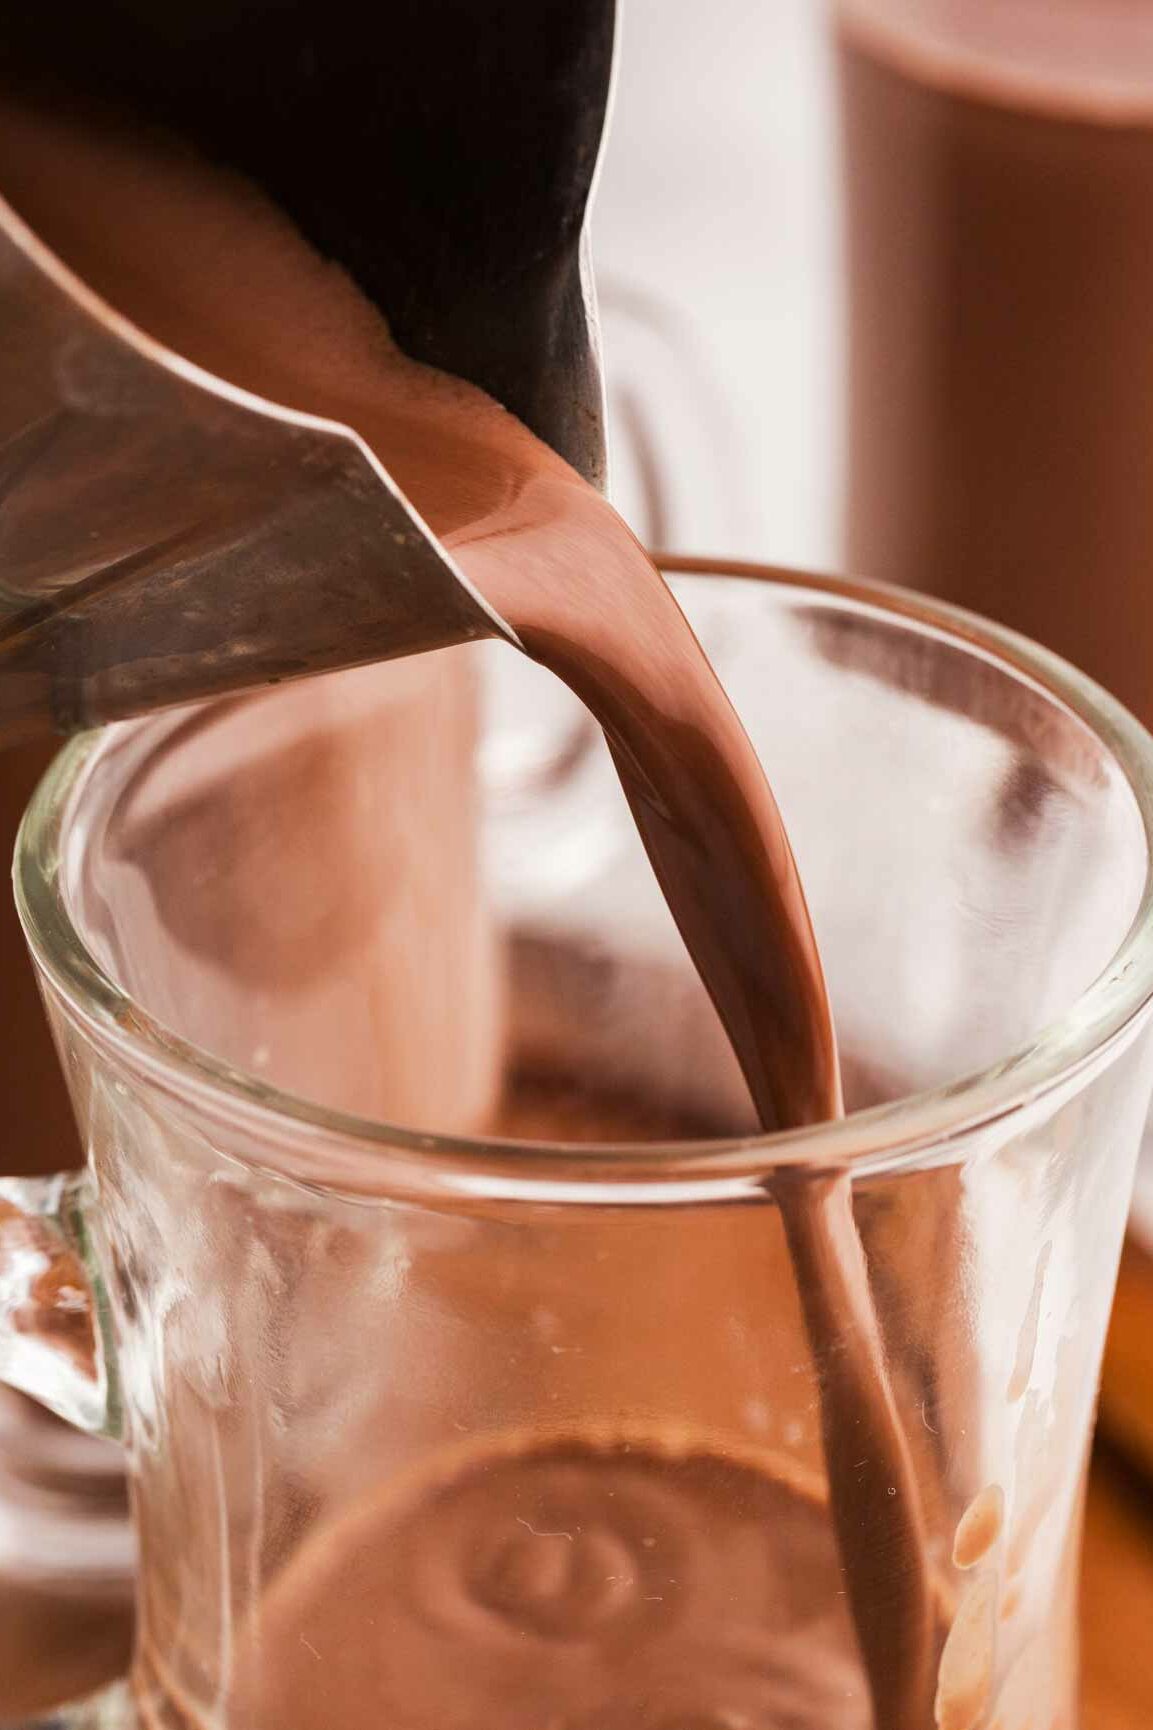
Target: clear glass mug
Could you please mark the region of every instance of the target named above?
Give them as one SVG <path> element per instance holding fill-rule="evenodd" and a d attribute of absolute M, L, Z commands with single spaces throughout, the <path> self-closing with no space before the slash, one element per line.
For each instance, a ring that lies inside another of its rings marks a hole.
<path fill-rule="evenodd" d="M 327 848 L 315 794 L 266 773 L 244 704 L 123 725 L 69 745 L 34 799 L 17 852 L 17 896 L 90 1159 L 81 1176 L 0 1186 L 0 1371 L 74 1422 L 124 1439 L 140 1546 L 137 1653 L 125 1686 L 53 1723 L 174 1730 L 552 1730 L 894 1730 L 876 1717 L 846 1607 L 846 1581 L 829 1507 L 820 1400 L 836 1355 L 862 1349 L 848 1334 L 814 1361 L 775 1196 L 780 1183 L 845 1183 L 923 1519 L 939 1652 L 923 1730 L 1065 1730 L 1076 1723 L 1076 1571 L 1080 1511 L 1100 1357 L 1135 1161 L 1151 1085 L 1153 742 L 1109 697 L 1041 649 L 936 603 L 843 582 L 738 568 L 672 578 L 697 629 L 726 642 L 725 676 L 777 787 L 807 883 L 840 1027 L 851 1116 L 800 1135 L 755 1136 L 732 1061 L 649 876 L 603 756 L 585 759 L 566 827 L 554 809 L 533 857 L 490 834 L 486 895 L 491 937 L 460 960 L 494 973 L 468 1049 L 429 1051 L 427 1106 L 463 1071 L 490 1081 L 474 1091 L 475 1133 L 446 1136 L 351 1115 L 363 1081 L 365 1002 L 339 983 L 377 928 L 356 850 Z M 263 847 L 244 810 L 275 811 L 277 847 Z M 295 705 L 302 741 L 319 725 L 316 704 Z M 604 816 L 590 848 L 581 812 Z"/>

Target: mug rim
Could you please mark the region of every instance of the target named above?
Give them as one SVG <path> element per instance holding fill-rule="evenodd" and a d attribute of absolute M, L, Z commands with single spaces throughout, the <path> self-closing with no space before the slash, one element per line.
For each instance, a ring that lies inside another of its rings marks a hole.
<path fill-rule="evenodd" d="M 653 556 L 664 573 L 741 578 L 830 596 L 941 635 L 995 662 L 1064 707 L 1104 745 L 1132 791 L 1146 839 L 1145 880 L 1130 928 L 1106 965 L 1064 1013 L 995 1063 L 936 1087 L 805 1128 L 712 1139 L 637 1143 L 541 1141 L 429 1133 L 329 1108 L 271 1086 L 173 1033 L 133 1001 L 100 966 L 71 919 L 62 888 L 65 833 L 76 791 L 91 761 L 122 729 L 139 727 L 155 716 L 81 734 L 58 753 L 33 795 L 18 832 L 13 873 L 17 910 L 37 969 L 84 1034 L 172 1098 L 222 1122 L 245 1127 L 261 1149 L 250 1163 L 334 1192 L 373 1195 L 439 1191 L 459 1198 L 543 1193 L 553 1202 L 587 1200 L 589 1184 L 606 1186 L 615 1201 L 650 1199 L 650 1185 L 676 1186 L 679 1199 L 719 1195 L 717 1184 L 743 1195 L 775 1168 L 886 1170 L 987 1128 L 1064 1088 L 1127 1036 L 1153 1000 L 1153 737 L 1117 699 L 1066 661 L 1017 632 L 941 600 L 887 584 L 742 561 L 659 553 Z"/>

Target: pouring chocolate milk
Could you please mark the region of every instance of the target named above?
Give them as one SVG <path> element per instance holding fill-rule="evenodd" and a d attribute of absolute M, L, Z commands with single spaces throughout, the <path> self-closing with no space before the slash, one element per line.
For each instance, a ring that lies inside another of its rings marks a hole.
<path fill-rule="evenodd" d="M 805 907 L 780 821 L 752 751 L 667 591 L 625 529 L 590 489 L 515 420 L 479 394 L 402 359 L 378 318 L 346 279 L 313 255 L 278 213 L 245 187 L 139 137 L 98 136 L 9 105 L 2 126 L 8 186 L 15 206 L 71 268 L 150 336 L 259 395 L 357 427 L 484 598 L 496 607 L 529 651 L 565 676 L 606 728 L 637 823 L 678 923 L 722 1015 L 766 1128 L 817 1121 L 841 1109 L 834 1043 Z M 782 1190 L 780 1198 L 817 1351 L 854 1311 L 862 1318 L 859 1356 L 839 1362 L 825 1382 L 825 1438 L 844 1566 L 878 1713 L 895 1726 L 923 1721 L 939 1639 L 924 1560 L 915 1484 L 886 1383 L 881 1341 L 871 1328 L 867 1277 L 842 1181 L 831 1178 L 827 1194 Z M 577 1438 L 567 1459 L 599 1480 L 610 1462 Z M 422 1662 L 403 1701 L 406 1714 L 433 1712 Z M 883 1618 L 873 1615 L 883 1584 L 873 1574 L 882 1555 L 889 1599 Z M 243 1709 L 252 1722 L 274 1721 L 261 1684 L 260 1704 Z M 102 247 L 110 216 L 119 240 L 114 257 Z M 869 1473 L 842 1454 L 869 1447 Z M 232 290 L 236 270 L 249 290 L 242 304 Z M 897 1610 L 890 1600 L 894 1584 L 909 1595 Z M 909 1558 L 894 1565 L 894 1545 Z"/>
<path fill-rule="evenodd" d="M 472 603 L 353 447 L 235 409 L 230 399 L 190 387 L 60 280 L 14 212 L 21 157 L 11 132 L 0 189 L 10 199 L 2 226 L 4 571 L 0 740 L 40 731 L 0 755 L 0 808 L 9 848 L 21 810 L 56 748 L 49 730 L 115 711 L 138 666 L 149 703 L 289 676 L 312 665 L 348 665 L 412 643 L 410 625 L 432 642 L 477 634 Z M 248 152 L 289 182 L 323 228 L 326 251 L 361 248 L 362 161 L 376 155 L 376 192 L 394 219 L 389 247 L 370 245 L 381 293 L 414 352 L 442 351 L 459 372 L 481 372 L 593 477 L 600 473 L 599 384 L 587 337 L 579 238 L 607 89 L 612 16 L 598 4 L 517 43 L 494 14 L 475 49 L 430 62 L 434 19 L 394 6 L 374 31 L 361 19 L 211 10 L 77 7 L 0 32 L 0 82 L 66 111 L 92 90 L 147 117 L 151 103 L 218 152 Z M 475 667 L 447 652 L 335 677 L 251 712 L 249 768 L 235 817 L 276 856 L 281 794 L 311 784 L 317 801 L 316 868 L 307 898 L 290 905 L 259 897 L 230 913 L 258 989 L 299 1003 L 302 1028 L 326 992 L 334 1017 L 352 992 L 364 1003 L 359 1053 L 302 1037 L 297 1059 L 303 1087 L 403 1122 L 474 1129 L 489 1111 L 502 986 L 477 882 Z M 110 1464 L 93 1450 L 69 1509 L 81 1523 L 69 1548 L 92 1556 L 88 1585 L 72 1560 L 57 1584 L 33 1553 L 62 1510 L 54 1478 L 36 1465 L 63 1448 L 47 1422 L 3 1396 L 5 1479 L 20 1566 L 0 1589 L 0 1616 L 25 1667 L 0 1700 L 0 1717 L 94 1684 L 126 1653 L 126 1532 L 110 1530 L 108 1497 L 84 1501 Z M 80 1156 L 13 908 L 0 908 L 7 1132 L 0 1163 L 10 1171 L 52 1170 Z M 541 185 L 513 235 L 500 226 L 501 192 L 520 144 L 504 89 L 513 89 L 556 182 Z M 437 153 L 430 114 L 489 136 L 467 192 L 456 186 L 453 254 L 444 209 L 460 147 Z M 359 516 L 364 538 L 389 545 L 392 586 L 382 586 L 379 555 L 369 576 L 371 618 L 358 617 L 352 591 Z M 380 78 L 382 65 L 408 70 L 391 99 L 385 152 L 378 104 L 345 100 L 350 80 Z M 338 608 L 317 592 L 308 548 L 345 545 Z M 361 899 L 340 900 L 338 862 L 352 852 L 362 860 Z M 194 801 L 171 831 L 172 847 L 196 846 L 201 820 Z M 214 936 L 185 911 L 181 940 L 202 949 Z M 252 99 L 264 76 L 281 83 L 275 110 Z M 243 582 L 246 541 L 262 565 L 259 590 Z M 421 580 L 419 614 L 404 625 L 404 588 Z M 207 966 L 200 985 L 206 1015 L 215 999 Z M 335 952 L 346 958 L 336 987 L 325 964 Z M 230 55 L 218 61 L 212 32 L 227 34 Z M 290 959 L 277 939 L 290 926 L 298 935 Z M 39 1644 L 51 1677 L 27 1668 Z M 562 77 L 570 61 L 584 69 L 571 88 Z M 381 808 L 407 817 L 382 825 Z"/>
<path fill-rule="evenodd" d="M 501 634 L 567 681 L 603 726 L 638 830 L 685 943 L 722 1021 L 764 1130 L 817 1124 L 840 1115 L 841 1087 L 829 1003 L 799 878 L 771 790 L 739 721 L 658 572 L 594 489 L 534 431 L 531 391 L 510 411 L 477 383 L 500 389 L 500 370 L 470 383 L 417 361 L 368 296 L 355 260 L 326 257 L 314 207 L 295 224 L 263 188 L 143 121 L 67 115 L 41 92 L 6 99 L 0 109 L 0 174 L 12 208 L 55 258 L 148 342 L 305 425 L 351 427 L 469 605 L 470 634 Z M 549 1424 L 451 1452 L 414 1481 L 388 1486 L 324 1529 L 271 1584 L 255 1650 L 237 1629 L 234 1665 L 212 1719 L 167 1678 L 168 1648 L 184 1610 L 152 1599 L 137 1657 L 136 1691 L 143 1722 L 270 1729 L 285 1722 L 375 1723 L 382 1709 L 409 1725 L 475 1726 L 474 1680 L 452 1672 L 451 1617 L 517 1609 L 536 1632 L 573 1644 L 610 1612 L 623 1587 L 611 1543 L 590 1574 L 585 1545 L 577 1572 L 538 1545 L 480 1564 L 464 1609 L 435 1596 L 460 1553 L 487 1556 L 491 1537 L 531 1498 L 563 1499 L 576 1516 L 617 1500 L 659 1526 L 651 1541 L 681 1553 L 698 1590 L 691 1639 L 706 1683 L 715 1655 L 726 1679 L 709 1721 L 829 1726 L 820 1650 L 782 1655 L 779 1683 L 772 1647 L 779 1581 L 766 1597 L 757 1530 L 825 1528 L 804 1591 L 844 1602 L 877 1730 L 964 1727 L 973 1683 L 963 1618 L 950 1638 L 906 1435 L 898 1415 L 847 1177 L 835 1171 L 772 1188 L 819 1381 L 827 1508 L 769 1466 L 710 1437 L 687 1447 L 661 1430 L 619 1432 L 612 1419 L 571 1432 Z M 484 1046 L 500 1015 L 495 961 L 480 935 L 456 1010 L 467 1062 L 450 1046 L 450 1072 L 468 1082 L 468 1114 L 486 1119 Z M 491 1652 L 485 1667 L 508 1725 L 535 1726 L 557 1677 Z M 657 1724 L 681 1697 L 669 1679 L 681 1631 L 647 1611 L 654 1628 L 621 1662 L 638 1663 Z M 348 766 L 347 738 L 330 761 L 302 765 L 291 753 L 291 709 L 275 698 L 252 723 L 252 752 L 325 781 Z M 733 1601 L 757 1605 L 772 1659 L 733 1694 L 724 1635 Z M 123 683 L 104 659 L 98 681 L 75 680 L 92 717 L 125 712 L 155 700 L 139 665 Z M 604 1679 L 573 1668 L 564 1722 L 611 1725 Z M 147 912 L 191 952 L 220 940 L 197 925 L 197 907 L 159 904 Z M 317 1697 L 297 1686 L 314 1637 L 349 1648 Z M 439 838 L 454 875 L 430 904 L 468 905 L 469 849 Z M 177 850 L 198 847 L 196 797 L 160 819 Z M 263 962 L 256 908 L 230 939 L 258 975 Z M 340 567 L 315 551 L 317 593 L 338 609 Z M 15 642 L 33 658 L 58 624 L 50 607 Z M 308 975 L 307 938 L 328 947 L 344 934 L 323 924 L 302 928 L 299 973 Z M 396 1112 L 374 1073 L 359 1110 Z M 393 963 L 368 950 L 360 989 L 372 1003 L 372 971 Z M 378 1624 L 391 1630 L 385 1661 L 363 1634 Z M 170 839 L 144 824 L 141 843 L 153 852 Z M 450 783 L 454 814 L 469 803 L 459 779 Z M 864 1723 L 857 1693 L 842 1722 Z M 714 1546 L 734 1564 L 715 1577 Z M 238 791 L 236 822 L 254 818 Z M 414 1583 L 430 1600 L 411 1614 Z M 423 1072 L 399 1063 L 406 1085 Z M 421 1102 L 403 1108 L 420 1127 Z M 978 1537 L 976 1559 L 996 1540 Z"/>

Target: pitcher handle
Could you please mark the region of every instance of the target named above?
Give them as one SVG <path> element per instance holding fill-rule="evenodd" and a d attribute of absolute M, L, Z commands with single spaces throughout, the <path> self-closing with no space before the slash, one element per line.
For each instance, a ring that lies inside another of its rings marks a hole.
<path fill-rule="evenodd" d="M 89 1174 L 81 1172 L 26 1179 L 0 1178 L 0 1381 L 27 1394 L 79 1429 L 116 1440 L 120 1434 L 120 1406 L 105 1289 L 92 1255 L 88 1224 L 94 1198 Z"/>

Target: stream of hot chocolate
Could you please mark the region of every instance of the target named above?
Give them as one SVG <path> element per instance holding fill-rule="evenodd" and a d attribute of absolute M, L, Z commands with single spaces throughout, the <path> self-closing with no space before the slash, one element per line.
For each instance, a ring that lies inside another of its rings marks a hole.
<path fill-rule="evenodd" d="M 11 107 L 0 115 L 0 187 L 17 210 L 85 281 L 153 337 L 216 374 L 282 404 L 350 425 L 383 463 L 482 594 L 513 626 L 527 652 L 570 684 L 603 726 L 645 848 L 687 947 L 722 1019 L 766 1129 L 817 1123 L 842 1111 L 835 1041 L 821 967 L 798 874 L 775 802 L 751 743 L 669 590 L 621 519 L 567 465 L 481 392 L 402 358 L 375 309 L 253 190 L 167 147 L 76 129 Z M 774 1184 L 795 1264 L 819 1385 L 832 1510 L 878 1730 L 922 1730 L 930 1722 L 936 1631 L 915 1478 L 890 1385 L 846 1176 L 799 1176 Z"/>

